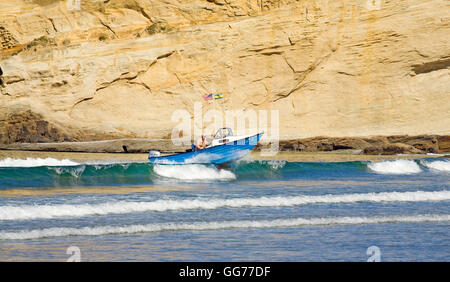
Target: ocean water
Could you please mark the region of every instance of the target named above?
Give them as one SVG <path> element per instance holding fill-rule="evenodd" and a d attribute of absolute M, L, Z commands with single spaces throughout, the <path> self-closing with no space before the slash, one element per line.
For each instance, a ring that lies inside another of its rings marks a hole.
<path fill-rule="evenodd" d="M 0 261 L 248 261 L 450 261 L 450 161 L 446 159 L 397 160 L 376 162 L 299 162 L 242 160 L 223 167 L 204 165 L 154 165 L 144 162 L 131 163 L 104 161 L 81 163 L 72 160 L 7 158 L 0 161 Z"/>

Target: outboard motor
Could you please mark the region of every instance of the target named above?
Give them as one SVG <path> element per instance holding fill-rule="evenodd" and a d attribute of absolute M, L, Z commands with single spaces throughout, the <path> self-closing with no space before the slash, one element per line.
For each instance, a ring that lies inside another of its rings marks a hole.
<path fill-rule="evenodd" d="M 147 157 L 152 158 L 161 156 L 161 153 L 159 151 L 153 150 L 151 151 L 149 151 L 149 156 Z"/>

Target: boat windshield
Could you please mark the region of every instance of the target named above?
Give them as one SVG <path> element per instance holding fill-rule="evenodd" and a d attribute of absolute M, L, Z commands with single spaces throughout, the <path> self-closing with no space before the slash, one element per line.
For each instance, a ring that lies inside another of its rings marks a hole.
<path fill-rule="evenodd" d="M 229 136 L 233 136 L 233 133 L 231 129 L 229 128 L 222 128 L 218 130 L 214 136 L 214 139 L 221 139 Z"/>

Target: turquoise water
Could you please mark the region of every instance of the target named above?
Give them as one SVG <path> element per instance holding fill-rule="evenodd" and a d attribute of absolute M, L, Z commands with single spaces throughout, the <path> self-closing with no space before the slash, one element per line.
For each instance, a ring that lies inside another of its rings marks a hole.
<path fill-rule="evenodd" d="M 203 165 L 153 165 L 146 163 L 110 163 L 106 162 L 80 163 L 68 160 L 40 159 L 0 159 L 0 261 L 23 261 L 47 260 L 65 261 L 73 255 L 73 247 L 80 251 L 79 258 L 83 261 L 335 261 L 364 261 L 375 258 L 382 261 L 448 261 L 450 257 L 450 161 L 445 159 L 401 160 L 378 162 L 362 162 L 318 163 L 245 160 L 222 167 Z"/>

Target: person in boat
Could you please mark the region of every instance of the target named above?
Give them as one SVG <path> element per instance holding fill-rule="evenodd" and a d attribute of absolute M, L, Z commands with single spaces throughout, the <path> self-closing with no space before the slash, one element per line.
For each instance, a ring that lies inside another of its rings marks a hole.
<path fill-rule="evenodd" d="M 201 150 L 206 148 L 209 144 L 209 142 L 207 142 L 205 136 L 203 135 L 197 140 L 196 147 L 195 145 L 196 150 Z"/>

